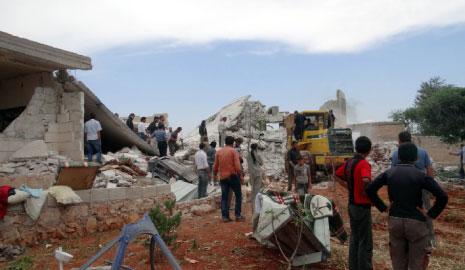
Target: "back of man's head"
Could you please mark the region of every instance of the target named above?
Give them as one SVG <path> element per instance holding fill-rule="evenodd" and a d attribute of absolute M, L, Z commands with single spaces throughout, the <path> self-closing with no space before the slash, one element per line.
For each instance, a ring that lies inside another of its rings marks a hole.
<path fill-rule="evenodd" d="M 225 139 L 225 144 L 229 146 L 233 146 L 235 141 L 234 137 L 232 136 L 227 136 Z"/>
<path fill-rule="evenodd" d="M 406 142 L 399 145 L 398 154 L 400 162 L 405 164 L 408 163 L 413 163 L 417 160 L 418 156 L 418 150 L 415 144 L 414 144 L 410 142 Z"/>
<path fill-rule="evenodd" d="M 216 141 L 214 141 L 210 143 L 210 146 L 213 148 L 215 148 L 217 145 Z"/>
<path fill-rule="evenodd" d="M 199 149 L 202 150 L 205 148 L 205 144 L 204 143 L 200 143 L 199 145 Z"/>
<path fill-rule="evenodd" d="M 369 154 L 371 150 L 372 146 L 371 140 L 367 137 L 366 136 L 362 136 L 356 139 L 355 146 L 356 152 L 360 154 Z"/>
<path fill-rule="evenodd" d="M 96 117 L 94 113 L 90 113 L 90 119 L 95 119 Z"/>
<path fill-rule="evenodd" d="M 398 137 L 399 141 L 400 144 L 408 142 L 411 142 L 412 141 L 412 137 L 410 132 L 406 131 L 402 131 L 404 132 L 399 133 Z"/>

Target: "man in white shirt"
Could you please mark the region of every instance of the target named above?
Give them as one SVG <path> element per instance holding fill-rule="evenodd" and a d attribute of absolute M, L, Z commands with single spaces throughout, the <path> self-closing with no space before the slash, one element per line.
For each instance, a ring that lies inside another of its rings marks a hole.
<path fill-rule="evenodd" d="M 202 142 L 199 146 L 199 149 L 194 156 L 195 164 L 197 171 L 199 179 L 198 180 L 198 198 L 202 198 L 207 196 L 207 187 L 210 177 L 210 170 L 207 159 L 207 155 L 205 151 L 204 150 L 205 146 Z"/>
<path fill-rule="evenodd" d="M 137 128 L 138 134 L 141 139 L 145 140 L 147 139 L 146 132 L 147 127 L 146 122 L 146 117 L 141 117 L 141 121 L 138 125 Z"/>
<path fill-rule="evenodd" d="M 227 117 L 223 117 L 218 125 L 219 139 L 219 141 L 220 147 L 224 147 L 224 143 L 226 135 L 226 125 Z"/>
<path fill-rule="evenodd" d="M 101 136 L 102 127 L 99 121 L 95 120 L 95 116 L 92 112 L 89 119 L 85 124 L 84 128 L 87 151 L 88 162 L 92 162 L 93 158 L 94 151 L 97 155 L 97 162 L 102 164 Z"/>

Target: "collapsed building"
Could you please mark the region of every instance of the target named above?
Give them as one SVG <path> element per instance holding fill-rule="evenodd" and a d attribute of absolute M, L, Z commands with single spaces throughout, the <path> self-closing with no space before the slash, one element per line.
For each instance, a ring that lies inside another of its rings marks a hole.
<path fill-rule="evenodd" d="M 40 241 L 49 241 L 77 236 L 98 231 L 120 228 L 123 224 L 136 221 L 156 203 L 173 197 L 169 184 L 159 183 L 143 176 L 148 165 L 147 155 L 152 155 L 156 152 L 147 142 L 141 139 L 110 111 L 86 85 L 68 74 L 67 70 L 91 70 L 91 58 L 0 32 L 0 139 L 0 186 L 9 186 L 15 189 L 18 195 L 22 190 L 35 189 L 39 197 L 30 196 L 23 204 L 8 204 L 7 215 L 0 219 L 0 242 L 6 244 L 13 243 L 32 246 Z M 84 162 L 84 122 L 92 112 L 102 125 L 102 147 L 104 152 L 109 152 L 103 158 L 114 163 L 102 168 Z M 92 188 L 96 174 L 111 174 L 110 170 L 114 168 L 122 173 L 110 177 L 118 182 L 105 181 L 105 187 L 113 187 L 100 189 Z M 56 190 L 57 185 L 71 188 L 72 201 L 62 200 L 52 190 Z M 131 179 L 141 178 L 145 184 L 129 185 Z M 39 209 L 40 216 L 30 214 L 31 206 L 36 214 Z"/>

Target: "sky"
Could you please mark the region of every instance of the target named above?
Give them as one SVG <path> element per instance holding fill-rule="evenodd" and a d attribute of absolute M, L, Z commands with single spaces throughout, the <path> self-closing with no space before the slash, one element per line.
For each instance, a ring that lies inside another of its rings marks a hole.
<path fill-rule="evenodd" d="M 441 76 L 449 83 L 465 86 L 465 1 L 395 0 L 362 1 L 358 0 L 230 0 L 110 1 L 0 0 L 0 30 L 92 57 L 92 71 L 72 71 L 73 75 L 84 82 L 113 111 L 125 116 L 132 111 L 139 115 L 168 112 L 171 125 L 192 129 L 206 118 L 237 97 L 248 95 L 268 106 L 277 105 L 285 111 L 319 108 L 324 101 L 335 98 L 337 89 L 342 89 L 348 98 L 351 122 L 386 121 L 390 112 L 411 106 L 420 83 L 434 76 Z"/>

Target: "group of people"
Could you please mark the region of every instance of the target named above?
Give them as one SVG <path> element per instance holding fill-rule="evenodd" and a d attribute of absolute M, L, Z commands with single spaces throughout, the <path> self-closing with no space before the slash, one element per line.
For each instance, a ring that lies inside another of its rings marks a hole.
<path fill-rule="evenodd" d="M 406 270 L 427 269 L 431 252 L 435 242 L 432 220 L 438 217 L 445 207 L 448 201 L 448 196 L 434 179 L 430 158 L 425 150 L 416 146 L 411 140 L 411 134 L 405 131 L 399 134 L 399 149 L 393 153 L 391 160 L 392 164 L 391 168 L 384 172 L 373 180 L 370 165 L 366 159 L 372 149 L 372 144 L 369 138 L 363 136 L 358 138 L 355 143 L 356 154 L 339 167 L 335 173 L 337 181 L 348 189 L 349 197 L 348 207 L 351 231 L 349 251 L 349 269 L 356 270 L 373 269 L 372 261 L 373 251 L 371 207 L 375 206 L 379 211 L 388 215 L 389 247 L 393 270 Z M 389 201 L 389 206 L 379 197 L 378 192 L 383 186 L 387 186 Z M 431 195 L 435 197 L 435 204 L 431 208 L 429 203 Z"/>
<path fill-rule="evenodd" d="M 227 117 L 222 117 L 218 127 L 219 135 L 218 139 L 222 148 L 216 151 L 217 142 L 213 141 L 208 145 L 208 136 L 206 126 L 206 122 L 203 120 L 199 127 L 199 133 L 201 140 L 199 148 L 194 157 L 196 169 L 199 177 L 198 192 L 198 197 L 201 198 L 207 196 L 207 187 L 210 182 L 213 185 L 219 183 L 221 190 L 221 211 L 223 223 L 232 221 L 229 211 L 234 196 L 235 202 L 234 216 L 236 221 L 241 221 L 245 220 L 242 214 L 242 192 L 241 187 L 244 183 L 244 168 L 243 164 L 245 160 L 247 161 L 249 176 L 249 183 L 252 188 L 252 199 L 256 196 L 262 187 L 263 173 L 263 159 L 259 152 L 258 144 L 251 144 L 246 159 L 243 158 L 242 147 L 243 140 L 240 137 L 236 138 L 226 135 L 227 126 L 226 125 Z"/>
<path fill-rule="evenodd" d="M 174 130 L 171 127 L 167 128 L 165 123 L 166 123 L 164 116 L 155 116 L 152 122 L 148 126 L 146 122 L 148 118 L 144 117 L 141 117 L 140 121 L 136 127 L 133 122 L 135 117 L 135 113 L 131 113 L 126 121 L 126 125 L 132 130 L 137 133 L 140 138 L 146 141 L 150 144 L 155 146 L 156 145 L 158 149 L 160 158 L 168 155 L 168 151 L 171 156 L 174 156 L 176 152 L 180 149 L 178 142 L 179 135 L 182 130 L 181 126 Z"/>

